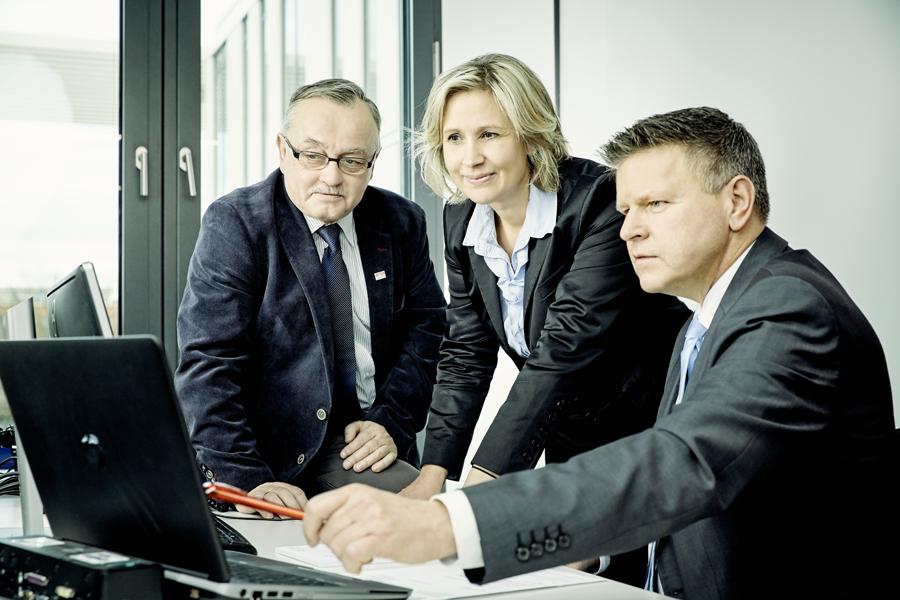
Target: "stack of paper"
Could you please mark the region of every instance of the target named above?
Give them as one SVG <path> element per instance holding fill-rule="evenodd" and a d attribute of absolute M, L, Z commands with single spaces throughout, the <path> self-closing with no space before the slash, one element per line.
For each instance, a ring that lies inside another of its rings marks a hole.
<path fill-rule="evenodd" d="M 417 565 L 408 565 L 385 559 L 376 559 L 364 567 L 361 575 L 353 575 L 345 572 L 338 558 L 323 543 L 314 548 L 307 546 L 287 546 L 275 548 L 275 553 L 280 558 L 313 567 L 319 570 L 354 576 L 413 589 L 411 600 L 438 600 L 494 594 L 551 587 L 604 582 L 602 578 L 565 567 L 545 570 L 518 576 L 483 585 L 476 585 L 469 582 L 461 569 L 445 565 L 438 561 Z"/>

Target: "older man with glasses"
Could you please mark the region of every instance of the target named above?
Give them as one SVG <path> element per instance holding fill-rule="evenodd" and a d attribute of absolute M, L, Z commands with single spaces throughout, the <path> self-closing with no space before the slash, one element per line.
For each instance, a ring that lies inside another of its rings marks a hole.
<path fill-rule="evenodd" d="M 299 88 L 291 98 L 277 142 L 281 167 L 260 183 L 235 190 L 213 203 L 205 214 L 189 271 L 186 291 L 177 317 L 181 359 L 175 382 L 202 471 L 207 478 L 251 490 L 249 495 L 294 508 L 304 509 L 308 496 L 352 482 L 362 482 L 397 492 L 416 478 L 418 457 L 414 436 L 425 424 L 445 320 L 445 302 L 429 259 L 424 212 L 403 197 L 369 185 L 379 150 L 380 111 L 356 84 L 342 79 L 328 79 Z"/>

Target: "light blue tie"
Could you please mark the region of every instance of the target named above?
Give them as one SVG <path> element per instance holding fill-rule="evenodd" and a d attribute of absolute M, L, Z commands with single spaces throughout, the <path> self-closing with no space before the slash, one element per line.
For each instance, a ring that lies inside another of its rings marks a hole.
<path fill-rule="evenodd" d="M 685 335 L 684 344 L 680 356 L 680 370 L 679 387 L 675 405 L 679 404 L 682 400 L 686 384 L 690 376 L 699 351 L 708 330 L 700 321 L 695 312 Z M 657 541 L 652 541 L 648 549 L 648 565 L 644 588 L 651 591 L 656 591 L 656 569 L 655 558 Z"/>
<path fill-rule="evenodd" d="M 696 312 L 690 323 L 686 333 L 683 347 L 680 357 L 680 373 L 678 394 L 674 405 L 678 405 L 682 400 L 687 381 L 692 373 L 693 366 L 708 329 L 701 323 Z"/>

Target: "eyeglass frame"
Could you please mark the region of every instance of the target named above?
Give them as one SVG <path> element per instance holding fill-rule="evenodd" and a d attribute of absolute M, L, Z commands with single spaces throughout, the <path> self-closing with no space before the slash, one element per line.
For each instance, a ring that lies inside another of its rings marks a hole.
<path fill-rule="evenodd" d="M 346 159 L 355 159 L 359 160 L 359 157 L 345 156 L 331 157 L 324 153 L 310 150 L 302 150 L 306 153 L 324 157 L 326 161 L 321 167 L 317 168 L 303 164 L 300 158 L 300 151 L 296 149 L 284 134 L 279 134 L 282 138 L 297 161 L 306 168 L 314 170 L 324 170 L 330 162 L 335 162 L 339 170 L 346 175 L 359 175 L 371 169 L 380 151 L 376 151 L 371 159 L 366 164 L 365 168 L 357 172 L 347 172 L 341 165 L 341 160 Z"/>

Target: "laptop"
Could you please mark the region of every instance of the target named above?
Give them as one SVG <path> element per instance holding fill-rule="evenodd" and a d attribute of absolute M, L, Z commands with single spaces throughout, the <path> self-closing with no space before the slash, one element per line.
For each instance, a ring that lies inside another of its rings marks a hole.
<path fill-rule="evenodd" d="M 20 436 L 29 453 L 29 460 L 54 536 L 162 563 L 169 579 L 229 598 L 408 598 L 409 589 L 329 573 L 238 552 L 224 551 L 218 541 L 190 443 L 163 351 L 153 336 L 124 336 L 47 339 L 0 342 L 0 377 Z"/>

